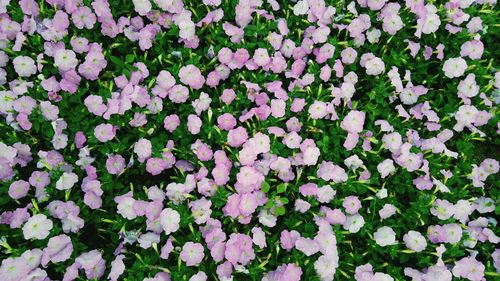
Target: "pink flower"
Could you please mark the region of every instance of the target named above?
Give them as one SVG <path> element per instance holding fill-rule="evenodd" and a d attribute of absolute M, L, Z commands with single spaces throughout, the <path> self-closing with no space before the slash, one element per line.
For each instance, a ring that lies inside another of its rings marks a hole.
<path fill-rule="evenodd" d="M 366 2 L 368 7 L 373 11 L 380 10 L 386 4 L 386 0 L 367 0 Z"/>
<path fill-rule="evenodd" d="M 347 65 L 351 64 L 356 60 L 357 54 L 356 50 L 350 47 L 348 47 L 341 52 L 341 57 L 342 63 L 347 64 Z"/>
<path fill-rule="evenodd" d="M 150 157 L 152 152 L 152 146 L 151 142 L 147 139 L 141 138 L 135 143 L 134 147 L 134 151 L 137 155 L 139 159 L 140 162 L 142 162 L 146 159 Z"/>
<path fill-rule="evenodd" d="M 386 219 L 390 217 L 396 213 L 396 208 L 394 205 L 390 204 L 385 204 L 382 209 L 379 210 L 379 214 L 381 218 L 382 219 Z"/>
<path fill-rule="evenodd" d="M 168 96 L 171 101 L 175 103 L 182 103 L 186 102 L 189 97 L 189 89 L 186 87 L 182 85 L 176 85 L 174 86 L 168 90 Z"/>
<path fill-rule="evenodd" d="M 473 257 L 465 257 L 460 260 L 456 262 L 452 270 L 454 276 L 459 277 L 465 278 L 472 281 L 479 281 L 484 280 L 484 275 L 485 268 L 484 264 L 478 261 Z"/>
<path fill-rule="evenodd" d="M 253 243 L 261 248 L 265 248 L 267 246 L 266 241 L 265 234 L 263 230 L 259 227 L 253 227 L 252 230 L 253 237 L 252 238 Z"/>
<path fill-rule="evenodd" d="M 298 134 L 296 132 L 292 132 L 288 134 L 287 134 L 283 140 L 283 143 L 288 147 L 293 149 L 295 148 L 299 148 L 302 140 L 302 137 Z"/>
<path fill-rule="evenodd" d="M 188 129 L 191 134 L 195 135 L 199 133 L 202 125 L 202 121 L 198 116 L 191 114 L 190 114 L 187 119 L 187 125 Z"/>
<path fill-rule="evenodd" d="M 300 251 L 304 253 L 308 257 L 315 254 L 316 253 L 320 250 L 319 245 L 315 240 L 308 238 L 300 237 L 296 240 L 295 244 L 295 248 Z"/>
<path fill-rule="evenodd" d="M 43 188 L 49 184 L 50 182 L 50 178 L 48 173 L 46 172 L 34 171 L 31 175 L 29 179 L 29 183 L 33 186 L 39 189 Z"/>
<path fill-rule="evenodd" d="M 43 214 L 37 214 L 29 218 L 22 228 L 24 239 L 28 240 L 33 239 L 40 240 L 44 239 L 49 235 L 51 230 L 53 226 L 53 222 L 49 219 Z"/>
<path fill-rule="evenodd" d="M 135 11 L 140 15 L 144 16 L 151 10 L 152 6 L 149 0 L 133 0 L 132 3 L 133 1 Z"/>
<path fill-rule="evenodd" d="M 252 247 L 253 243 L 251 237 L 245 234 L 233 233 L 230 237 L 226 244 L 225 255 L 226 259 L 233 265 L 241 264 L 242 265 L 246 265 L 255 258 L 255 254 Z"/>
<path fill-rule="evenodd" d="M 218 127 L 220 128 L 220 129 L 228 131 L 232 129 L 236 126 L 236 119 L 229 113 L 225 113 L 221 115 L 217 118 Z"/>
<path fill-rule="evenodd" d="M 106 112 L 107 108 L 107 106 L 103 104 L 103 100 L 101 96 L 91 95 L 90 95 L 85 98 L 84 103 L 89 111 L 90 112 L 94 114 L 94 115 L 101 116 Z"/>
<path fill-rule="evenodd" d="M 282 248 L 288 251 L 290 251 L 295 245 L 296 240 L 300 237 L 300 235 L 297 231 L 293 230 L 292 231 L 284 230 L 281 232 L 280 239 L 280 244 Z"/>
<path fill-rule="evenodd" d="M 112 281 L 117 281 L 121 275 L 122 275 L 125 270 L 125 264 L 123 263 L 123 259 L 126 257 L 123 255 L 118 255 L 112 263 L 111 261 L 111 268 L 110 272 L 108 276 L 108 279 Z"/>
<path fill-rule="evenodd" d="M 110 124 L 99 124 L 94 130 L 94 136 L 101 142 L 106 142 L 111 140 L 115 137 L 116 131 L 116 129 Z"/>
<path fill-rule="evenodd" d="M 79 29 L 83 29 L 84 27 L 91 30 L 96 22 L 96 16 L 89 7 L 83 6 L 76 9 L 77 10 L 72 13 L 72 20 L 75 26 Z"/>
<path fill-rule="evenodd" d="M 201 75 L 201 71 L 195 66 L 191 64 L 190 65 L 184 66 L 180 69 L 179 73 L 179 77 L 182 83 L 189 86 L 194 89 L 196 89 L 196 90 L 201 88 L 205 82 L 205 78 Z"/>
<path fill-rule="evenodd" d="M 17 200 L 22 198 L 26 196 L 29 190 L 30 184 L 27 182 L 23 180 L 18 180 L 13 182 L 12 182 L 10 186 L 9 187 L 8 193 L 11 198 Z"/>
<path fill-rule="evenodd" d="M 70 237 L 64 234 L 50 238 L 46 248 L 43 250 L 43 254 L 41 262 L 42 266 L 46 266 L 50 260 L 52 263 L 57 263 L 65 261 L 69 259 L 73 251 L 73 246 Z"/>
<path fill-rule="evenodd" d="M 253 60 L 257 66 L 264 66 L 268 64 L 271 60 L 266 49 L 262 48 L 257 48 L 254 53 Z"/>
<path fill-rule="evenodd" d="M 184 245 L 180 254 L 180 259 L 185 262 L 187 266 L 196 266 L 200 264 L 204 257 L 204 249 L 201 243 L 194 243 L 190 241 L 185 244 Z"/>
<path fill-rule="evenodd" d="M 223 209 L 223 212 L 225 216 L 229 216 L 233 218 L 237 218 L 240 214 L 239 204 L 240 202 L 240 195 L 236 193 L 234 193 L 227 198 L 227 200 L 226 204 Z"/>
<path fill-rule="evenodd" d="M 162 172 L 167 168 L 167 164 L 165 160 L 161 158 L 149 158 L 146 163 L 146 170 L 152 175 L 158 175 Z"/>
<path fill-rule="evenodd" d="M 106 167 L 107 171 L 111 174 L 116 175 L 120 174 L 125 168 L 126 166 L 125 159 L 120 155 L 109 155 L 107 160 L 106 161 Z"/>
<path fill-rule="evenodd" d="M 481 58 L 484 51 L 484 44 L 479 40 L 473 40 L 465 42 L 461 47 L 461 50 L 460 55 L 463 57 L 468 56 L 470 59 L 477 60 Z"/>
<path fill-rule="evenodd" d="M 213 152 L 207 144 L 202 143 L 201 145 L 197 147 L 196 152 L 197 156 L 200 161 L 208 161 L 212 159 L 213 157 Z"/>
<path fill-rule="evenodd" d="M 347 213 L 352 215 L 353 214 L 357 214 L 359 210 L 361 207 L 361 201 L 355 196 L 349 196 L 343 199 L 343 206 L 346 210 Z"/>
<path fill-rule="evenodd" d="M 239 202 L 239 210 L 241 214 L 245 216 L 249 216 L 253 214 L 257 207 L 257 202 L 256 197 L 254 193 L 246 193 L 242 195 L 241 196 Z"/>
<path fill-rule="evenodd" d="M 168 131 L 172 133 L 180 124 L 180 120 L 178 116 L 174 114 L 173 114 L 165 117 L 164 122 L 164 128 Z"/>
<path fill-rule="evenodd" d="M 223 102 L 229 105 L 229 104 L 233 103 L 232 102 L 236 97 L 236 95 L 233 89 L 224 89 L 222 94 L 221 97 L 220 97 Z"/>
<path fill-rule="evenodd" d="M 365 62 L 366 73 L 369 75 L 375 76 L 381 74 L 385 71 L 385 65 L 383 61 L 379 58 L 378 57 L 374 57 Z"/>
<path fill-rule="evenodd" d="M 359 133 L 363 130 L 363 126 L 365 119 L 365 113 L 360 111 L 353 110 L 348 113 L 348 114 L 341 123 L 341 128 L 349 132 L 350 133 Z"/>
<path fill-rule="evenodd" d="M 298 266 L 292 263 L 288 264 L 284 264 L 279 266 L 278 267 L 275 271 L 271 271 L 266 274 L 263 278 L 262 281 L 282 280 L 285 281 L 297 281 L 301 280 L 302 273 L 302 269 Z"/>
<path fill-rule="evenodd" d="M 317 172 L 318 177 L 326 181 L 330 181 L 330 180 L 336 183 L 344 182 L 347 181 L 348 176 L 347 175 L 344 169 L 337 165 L 335 165 L 331 162 L 327 161 L 323 161 L 320 165 Z"/>
<path fill-rule="evenodd" d="M 379 228 L 378 228 L 376 232 L 373 235 L 374 239 L 378 245 L 382 246 L 383 247 L 393 245 L 397 243 L 396 238 L 396 234 L 392 228 L 387 226 L 383 226 Z"/>
<path fill-rule="evenodd" d="M 321 119 L 325 117 L 328 113 L 328 108 L 326 103 L 321 101 L 316 100 L 313 104 L 311 104 L 308 110 L 309 113 L 311 118 L 314 119 Z"/>
<path fill-rule="evenodd" d="M 227 139 L 228 144 L 233 147 L 238 147 L 240 146 L 247 141 L 248 137 L 247 130 L 243 127 L 236 127 L 238 128 L 229 130 L 228 134 Z"/>

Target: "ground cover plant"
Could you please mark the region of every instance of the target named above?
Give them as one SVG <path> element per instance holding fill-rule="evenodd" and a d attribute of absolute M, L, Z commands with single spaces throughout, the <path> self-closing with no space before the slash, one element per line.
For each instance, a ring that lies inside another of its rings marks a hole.
<path fill-rule="evenodd" d="M 353 280 L 364 281 L 407 280 L 499 280 L 500 256 L 498 229 L 499 114 L 500 90 L 498 12 L 495 0 L 406 1 L 368 0 L 345 1 L 323 0 L 276 1 L 269 0 L 0 0 L 0 281 L 51 280 L 196 280 Z"/>

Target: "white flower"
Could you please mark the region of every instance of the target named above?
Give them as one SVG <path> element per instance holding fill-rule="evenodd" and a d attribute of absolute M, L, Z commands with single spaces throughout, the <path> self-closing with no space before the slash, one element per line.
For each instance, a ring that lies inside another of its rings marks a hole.
<path fill-rule="evenodd" d="M 152 6 L 149 0 L 133 0 L 134 8 L 137 13 L 139 13 L 139 15 L 143 16 L 145 15 L 151 10 Z"/>
<path fill-rule="evenodd" d="M 152 146 L 151 142 L 147 139 L 141 138 L 135 143 L 134 148 L 134 152 L 138 155 L 139 159 L 145 159 L 151 156 L 151 152 Z"/>
<path fill-rule="evenodd" d="M 363 161 L 356 155 L 352 155 L 344 160 L 344 164 L 350 169 L 355 170 L 359 168 L 363 165 Z"/>
<path fill-rule="evenodd" d="M 13 62 L 14 68 L 17 74 L 22 77 L 27 77 L 37 73 L 37 69 L 34 61 L 32 58 L 25 56 L 19 56 L 15 58 L 14 58 Z"/>
<path fill-rule="evenodd" d="M 422 33 L 427 34 L 429 34 L 435 32 L 439 27 L 441 23 L 440 19 L 438 15 L 434 13 L 428 13 L 425 18 L 422 28 Z"/>
<path fill-rule="evenodd" d="M 384 161 L 377 165 L 377 169 L 381 176 L 383 178 L 387 177 L 387 176 L 395 171 L 394 163 L 393 160 L 389 159 L 384 160 Z"/>
<path fill-rule="evenodd" d="M 396 244 L 396 235 L 393 229 L 389 227 L 385 226 L 384 226 L 378 229 L 374 234 L 374 238 L 377 244 L 383 247 Z"/>
<path fill-rule="evenodd" d="M 65 134 L 55 134 L 53 137 L 52 141 L 51 141 L 54 148 L 54 149 L 58 150 L 63 149 L 67 146 L 68 140 L 68 136 Z"/>
<path fill-rule="evenodd" d="M 381 31 L 378 29 L 372 29 L 372 30 L 367 32 L 366 34 L 367 38 L 368 41 L 373 44 L 374 43 L 378 43 L 379 39 L 381 35 Z"/>
<path fill-rule="evenodd" d="M 366 62 L 365 66 L 366 68 L 366 72 L 368 75 L 372 75 L 375 76 L 381 74 L 385 71 L 385 65 L 383 61 L 379 58 L 378 57 L 374 57 Z"/>
<path fill-rule="evenodd" d="M 208 277 L 207 276 L 205 273 L 206 272 L 201 271 L 196 274 L 190 277 L 189 281 L 206 281 Z"/>
<path fill-rule="evenodd" d="M 348 216 L 344 224 L 343 223 L 343 228 L 351 233 L 356 233 L 364 226 L 365 222 L 364 217 L 358 214 L 356 214 L 354 215 Z"/>
<path fill-rule="evenodd" d="M 307 1 L 298 1 L 293 8 L 293 12 L 295 16 L 304 15 L 306 14 L 309 9 L 309 6 Z"/>
<path fill-rule="evenodd" d="M 383 273 L 378 272 L 376 273 L 375 273 L 372 280 L 375 281 L 394 281 L 394 280 L 390 275 Z"/>
<path fill-rule="evenodd" d="M 409 231 L 408 233 L 403 236 L 403 240 L 408 248 L 416 252 L 420 252 L 424 250 L 426 248 L 427 244 L 427 243 L 424 236 L 420 233 L 416 231 Z"/>
<path fill-rule="evenodd" d="M 76 58 L 76 54 L 71 50 L 60 49 L 55 52 L 54 57 L 55 64 L 59 69 L 63 71 L 67 71 L 76 67 L 78 63 L 78 61 Z"/>
<path fill-rule="evenodd" d="M 176 231 L 179 229 L 180 216 L 178 212 L 170 208 L 166 208 L 161 212 L 160 217 L 160 223 L 163 229 L 167 235 Z"/>
<path fill-rule="evenodd" d="M 9 162 L 12 163 L 17 154 L 17 149 L 13 147 L 7 145 L 2 142 L 0 142 L 0 158 L 4 158 L 5 159 Z"/>
<path fill-rule="evenodd" d="M 259 214 L 259 222 L 264 225 L 271 228 L 275 226 L 277 221 L 277 217 L 273 216 L 272 214 L 265 210 L 261 210 Z"/>
<path fill-rule="evenodd" d="M 326 255 L 323 255 L 318 258 L 314 264 L 314 267 L 321 280 L 333 280 L 334 274 L 335 276 L 336 269 L 338 266 L 338 262 L 336 262 L 330 257 Z"/>
<path fill-rule="evenodd" d="M 377 197 L 381 199 L 387 198 L 388 194 L 387 189 L 385 188 L 383 188 L 379 190 L 376 194 Z"/>
<path fill-rule="evenodd" d="M 67 173 L 65 172 L 59 179 L 56 183 L 56 189 L 61 190 L 66 190 L 71 188 L 75 185 L 74 184 L 78 182 L 78 176 L 74 173 Z"/>
<path fill-rule="evenodd" d="M 42 214 L 37 214 L 28 219 L 27 223 L 22 227 L 24 238 L 27 240 L 34 238 L 39 240 L 44 239 L 49 235 L 51 229 L 52 229 L 53 225 L 52 221 Z"/>
<path fill-rule="evenodd" d="M 451 58 L 445 61 L 445 62 L 443 66 L 443 70 L 445 74 L 445 76 L 449 78 L 453 78 L 462 76 L 467 68 L 467 64 L 465 60 L 463 58 L 459 57 L 457 58 Z"/>
<path fill-rule="evenodd" d="M 317 164 L 318 159 L 320 155 L 320 150 L 316 147 L 307 147 L 305 150 L 303 158 L 304 165 L 313 165 Z"/>
<path fill-rule="evenodd" d="M 133 208 L 133 206 L 136 200 L 132 197 L 128 197 L 123 199 L 118 203 L 117 210 L 118 208 L 118 213 L 122 215 L 123 217 L 128 219 L 131 220 L 136 218 L 137 216 Z"/>

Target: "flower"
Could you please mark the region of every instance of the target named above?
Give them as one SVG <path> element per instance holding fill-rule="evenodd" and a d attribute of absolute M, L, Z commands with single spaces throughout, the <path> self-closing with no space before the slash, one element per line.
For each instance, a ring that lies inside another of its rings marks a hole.
<path fill-rule="evenodd" d="M 355 196 L 349 196 L 345 198 L 344 199 L 342 206 L 345 208 L 347 213 L 351 214 L 355 214 L 358 213 L 358 212 L 362 205 L 361 206 L 361 201 Z"/>
<path fill-rule="evenodd" d="M 203 85 L 205 82 L 205 78 L 201 75 L 201 71 L 195 66 L 191 64 L 190 65 L 184 66 L 180 69 L 179 74 L 180 81 L 186 85 L 187 85 L 196 90 L 200 89 Z"/>
<path fill-rule="evenodd" d="M 14 68 L 17 74 L 22 77 L 28 77 L 37 73 L 37 69 L 35 63 L 35 62 L 32 58 L 25 56 L 18 56 L 14 58 L 13 62 Z"/>
<path fill-rule="evenodd" d="M 52 263 L 57 263 L 65 261 L 70 258 L 73 251 L 73 245 L 71 241 L 70 237 L 64 234 L 60 234 L 62 235 L 55 236 L 49 239 L 47 246 L 43 251 L 42 261 L 42 265 L 46 266 L 49 261 L 54 262 Z"/>
<path fill-rule="evenodd" d="M 365 119 L 365 114 L 366 113 L 354 110 L 350 111 L 341 123 L 341 128 L 349 132 L 350 133 L 359 133 L 363 130 L 363 126 Z"/>
<path fill-rule="evenodd" d="M 356 215 L 352 215 L 348 216 L 346 221 L 344 222 L 343 227 L 343 228 L 347 230 L 351 233 L 357 233 L 365 223 L 364 217 L 358 214 L 354 214 Z"/>
<path fill-rule="evenodd" d="M 49 234 L 53 226 L 53 224 L 51 220 L 47 218 L 44 214 L 36 214 L 30 218 L 22 228 L 24 237 L 26 240 L 33 239 L 41 240 L 46 238 Z"/>
<path fill-rule="evenodd" d="M 111 270 L 108 276 L 108 279 L 113 281 L 117 281 L 120 276 L 122 275 L 125 270 L 125 264 L 123 263 L 123 259 L 126 257 L 123 255 L 118 255 L 112 263 L 111 261 Z"/>
<path fill-rule="evenodd" d="M 457 58 L 451 58 L 446 60 L 442 68 L 446 77 L 450 78 L 454 78 L 462 76 L 467 68 L 467 64 L 466 62 L 463 58 L 459 57 Z"/>
<path fill-rule="evenodd" d="M 12 182 L 10 186 L 9 187 L 8 193 L 11 198 L 17 200 L 22 198 L 26 196 L 29 190 L 30 184 L 27 182 L 23 180 L 18 180 L 13 182 Z"/>
<path fill-rule="evenodd" d="M 465 257 L 460 260 L 456 262 L 452 270 L 454 276 L 461 278 L 465 278 L 472 281 L 478 281 L 483 280 L 485 273 L 485 268 L 484 264 L 478 261 L 473 257 Z"/>
<path fill-rule="evenodd" d="M 204 249 L 201 243 L 186 242 L 188 243 L 185 243 L 180 254 L 180 259 L 185 262 L 187 266 L 196 266 L 200 264 L 204 257 Z"/>
<path fill-rule="evenodd" d="M 55 52 L 54 57 L 55 65 L 62 71 L 67 71 L 76 67 L 78 63 L 75 52 L 71 50 L 60 49 Z"/>
<path fill-rule="evenodd" d="M 101 124 L 97 126 L 96 126 L 94 130 L 94 136 L 101 142 L 106 142 L 111 140 L 115 137 L 116 133 L 116 129 L 110 124 Z"/>
<path fill-rule="evenodd" d="M 424 236 L 420 233 L 412 230 L 407 233 L 403 236 L 403 240 L 408 248 L 416 252 L 420 252 L 424 250 L 426 248 L 427 244 Z"/>
<path fill-rule="evenodd" d="M 395 171 L 394 162 L 394 161 L 390 159 L 386 159 L 377 165 L 377 169 L 381 176 L 383 178 L 387 177 L 387 176 Z"/>
<path fill-rule="evenodd" d="M 106 161 L 106 168 L 109 173 L 113 175 L 117 175 L 119 174 L 124 170 L 126 166 L 125 159 L 120 155 L 109 155 Z"/>
<path fill-rule="evenodd" d="M 382 247 L 396 244 L 396 235 L 393 229 L 389 227 L 385 226 L 383 226 L 378 229 L 373 235 L 375 240 L 378 245 L 382 246 Z"/>
<path fill-rule="evenodd" d="M 56 183 L 56 189 L 61 190 L 66 190 L 72 188 L 78 181 L 78 176 L 74 173 L 65 173 L 67 172 L 63 173 Z"/>
<path fill-rule="evenodd" d="M 151 156 L 152 152 L 152 146 L 151 142 L 147 139 L 141 138 L 135 143 L 134 147 L 134 151 L 137 155 L 139 159 L 140 162 L 142 162 L 146 159 Z"/>
<path fill-rule="evenodd" d="M 166 208 L 161 212 L 160 217 L 160 223 L 163 229 L 167 235 L 171 233 L 175 232 L 179 229 L 180 217 L 179 213 L 176 211 L 170 208 Z"/>

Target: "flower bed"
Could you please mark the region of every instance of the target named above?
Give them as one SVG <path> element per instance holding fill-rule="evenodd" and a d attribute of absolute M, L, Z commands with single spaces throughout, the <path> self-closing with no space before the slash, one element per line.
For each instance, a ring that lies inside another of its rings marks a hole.
<path fill-rule="evenodd" d="M 0 281 L 49 280 L 192 280 L 282 280 L 494 280 L 500 277 L 500 256 L 497 220 L 498 185 L 500 74 L 497 70 L 498 12 L 495 0 L 405 1 L 368 0 L 346 1 L 205 0 L 201 1 L 163 0 L 46 0 L 0 1 Z"/>

